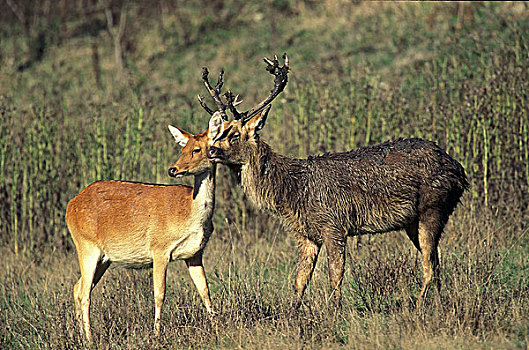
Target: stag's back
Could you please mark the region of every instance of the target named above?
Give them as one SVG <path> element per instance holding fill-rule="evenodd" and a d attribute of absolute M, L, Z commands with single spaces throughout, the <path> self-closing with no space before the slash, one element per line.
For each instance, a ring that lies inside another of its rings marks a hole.
<path fill-rule="evenodd" d="M 419 139 L 397 140 L 342 153 L 325 154 L 307 159 L 302 166 L 307 188 L 311 189 L 307 194 L 305 211 L 320 214 L 316 215 L 306 215 L 307 220 L 313 221 L 309 225 L 332 222 L 354 234 L 385 232 L 404 228 L 430 208 L 436 208 L 447 218 L 452 213 L 468 183 L 462 166 L 432 142 Z"/>

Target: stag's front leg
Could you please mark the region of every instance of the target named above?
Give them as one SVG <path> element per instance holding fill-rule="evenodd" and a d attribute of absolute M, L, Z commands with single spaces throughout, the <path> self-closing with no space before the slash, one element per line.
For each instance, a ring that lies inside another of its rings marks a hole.
<path fill-rule="evenodd" d="M 344 276 L 345 256 L 346 237 L 339 234 L 331 234 L 326 237 L 325 241 L 328 257 L 328 270 L 331 289 L 331 294 L 337 306 L 340 306 L 341 296 L 341 284 Z"/>
<path fill-rule="evenodd" d="M 295 296 L 294 307 L 297 308 L 300 306 L 303 295 L 308 283 L 311 279 L 320 249 L 321 245 L 314 242 L 302 236 L 298 241 L 298 257 L 295 284 Z"/>

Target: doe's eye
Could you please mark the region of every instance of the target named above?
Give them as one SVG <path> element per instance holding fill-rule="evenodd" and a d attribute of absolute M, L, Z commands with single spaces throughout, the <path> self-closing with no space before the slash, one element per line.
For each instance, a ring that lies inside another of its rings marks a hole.
<path fill-rule="evenodd" d="M 193 149 L 192 153 L 193 151 L 193 155 L 194 154 L 198 153 L 202 150 L 199 148 L 195 149 Z"/>

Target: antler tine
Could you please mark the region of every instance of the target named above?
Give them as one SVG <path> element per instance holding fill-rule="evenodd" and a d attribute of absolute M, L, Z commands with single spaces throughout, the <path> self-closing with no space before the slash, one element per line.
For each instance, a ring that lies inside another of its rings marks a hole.
<path fill-rule="evenodd" d="M 209 71 L 208 71 L 207 67 L 203 67 L 202 70 L 202 79 L 206 85 L 206 87 L 208 91 L 209 94 L 210 90 L 208 87 L 209 83 L 208 78 Z M 214 111 L 208 107 L 206 103 L 202 98 L 200 95 L 197 95 L 198 100 L 201 106 L 205 109 L 208 114 L 213 115 L 214 113 Z"/>
<path fill-rule="evenodd" d="M 213 88 L 210 83 L 208 78 L 209 72 L 207 67 L 202 67 L 202 79 L 207 90 L 217 106 L 218 111 L 221 113 L 223 119 L 227 121 L 227 116 L 225 112 L 226 106 L 222 101 L 219 95 L 223 84 L 223 78 L 224 70 L 221 70 L 216 86 Z M 213 115 L 214 111 L 213 112 L 199 96 L 199 101 L 202 107 L 211 115 Z"/>
<path fill-rule="evenodd" d="M 236 110 L 238 109 L 234 108 L 241 103 L 243 102 L 238 100 L 239 95 L 233 96 L 232 90 L 228 90 L 225 94 L 228 106 L 230 110 L 234 116 L 234 120 L 238 120 L 242 118 L 242 114 Z"/>
<path fill-rule="evenodd" d="M 235 106 L 236 106 L 242 103 L 244 101 L 240 100 L 239 102 L 239 99 L 238 101 L 239 95 L 240 94 L 236 95 L 235 100 L 233 104 Z"/>
<path fill-rule="evenodd" d="M 205 109 L 208 114 L 213 115 L 214 113 L 214 111 L 210 109 L 200 95 L 197 95 L 198 100 L 201 106 Z"/>
<path fill-rule="evenodd" d="M 217 83 L 215 87 L 215 91 L 217 95 L 220 94 L 220 91 L 222 87 L 224 82 L 223 81 L 224 70 L 222 69 L 221 69 Z"/>
<path fill-rule="evenodd" d="M 274 66 L 274 62 L 269 59 L 266 57 L 263 58 L 266 63 L 270 66 Z M 276 58 L 277 60 L 277 55 Z"/>
<path fill-rule="evenodd" d="M 288 55 L 284 52 L 283 57 L 285 63 L 281 68 L 279 65 L 279 61 L 277 56 L 275 55 L 273 61 L 265 57 L 264 56 L 264 60 L 267 64 L 266 70 L 275 76 L 274 81 L 274 86 L 270 93 L 268 97 L 252 108 L 244 113 L 240 113 L 241 117 L 244 122 L 252 117 L 276 98 L 284 89 L 288 81 L 289 63 Z"/>

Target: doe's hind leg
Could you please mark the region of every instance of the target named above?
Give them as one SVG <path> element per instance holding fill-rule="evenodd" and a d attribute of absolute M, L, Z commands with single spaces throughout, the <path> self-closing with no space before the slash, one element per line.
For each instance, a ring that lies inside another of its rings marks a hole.
<path fill-rule="evenodd" d="M 80 266 L 81 276 L 77 283 L 74 286 L 73 291 L 76 314 L 80 324 L 80 327 L 84 336 L 88 342 L 92 342 L 92 337 L 90 327 L 89 313 L 90 305 L 91 291 L 94 285 L 94 277 L 97 273 L 99 279 L 109 265 L 100 266 L 100 260 L 101 252 L 99 248 L 87 245 L 81 249 L 78 248 L 78 255 Z"/>

